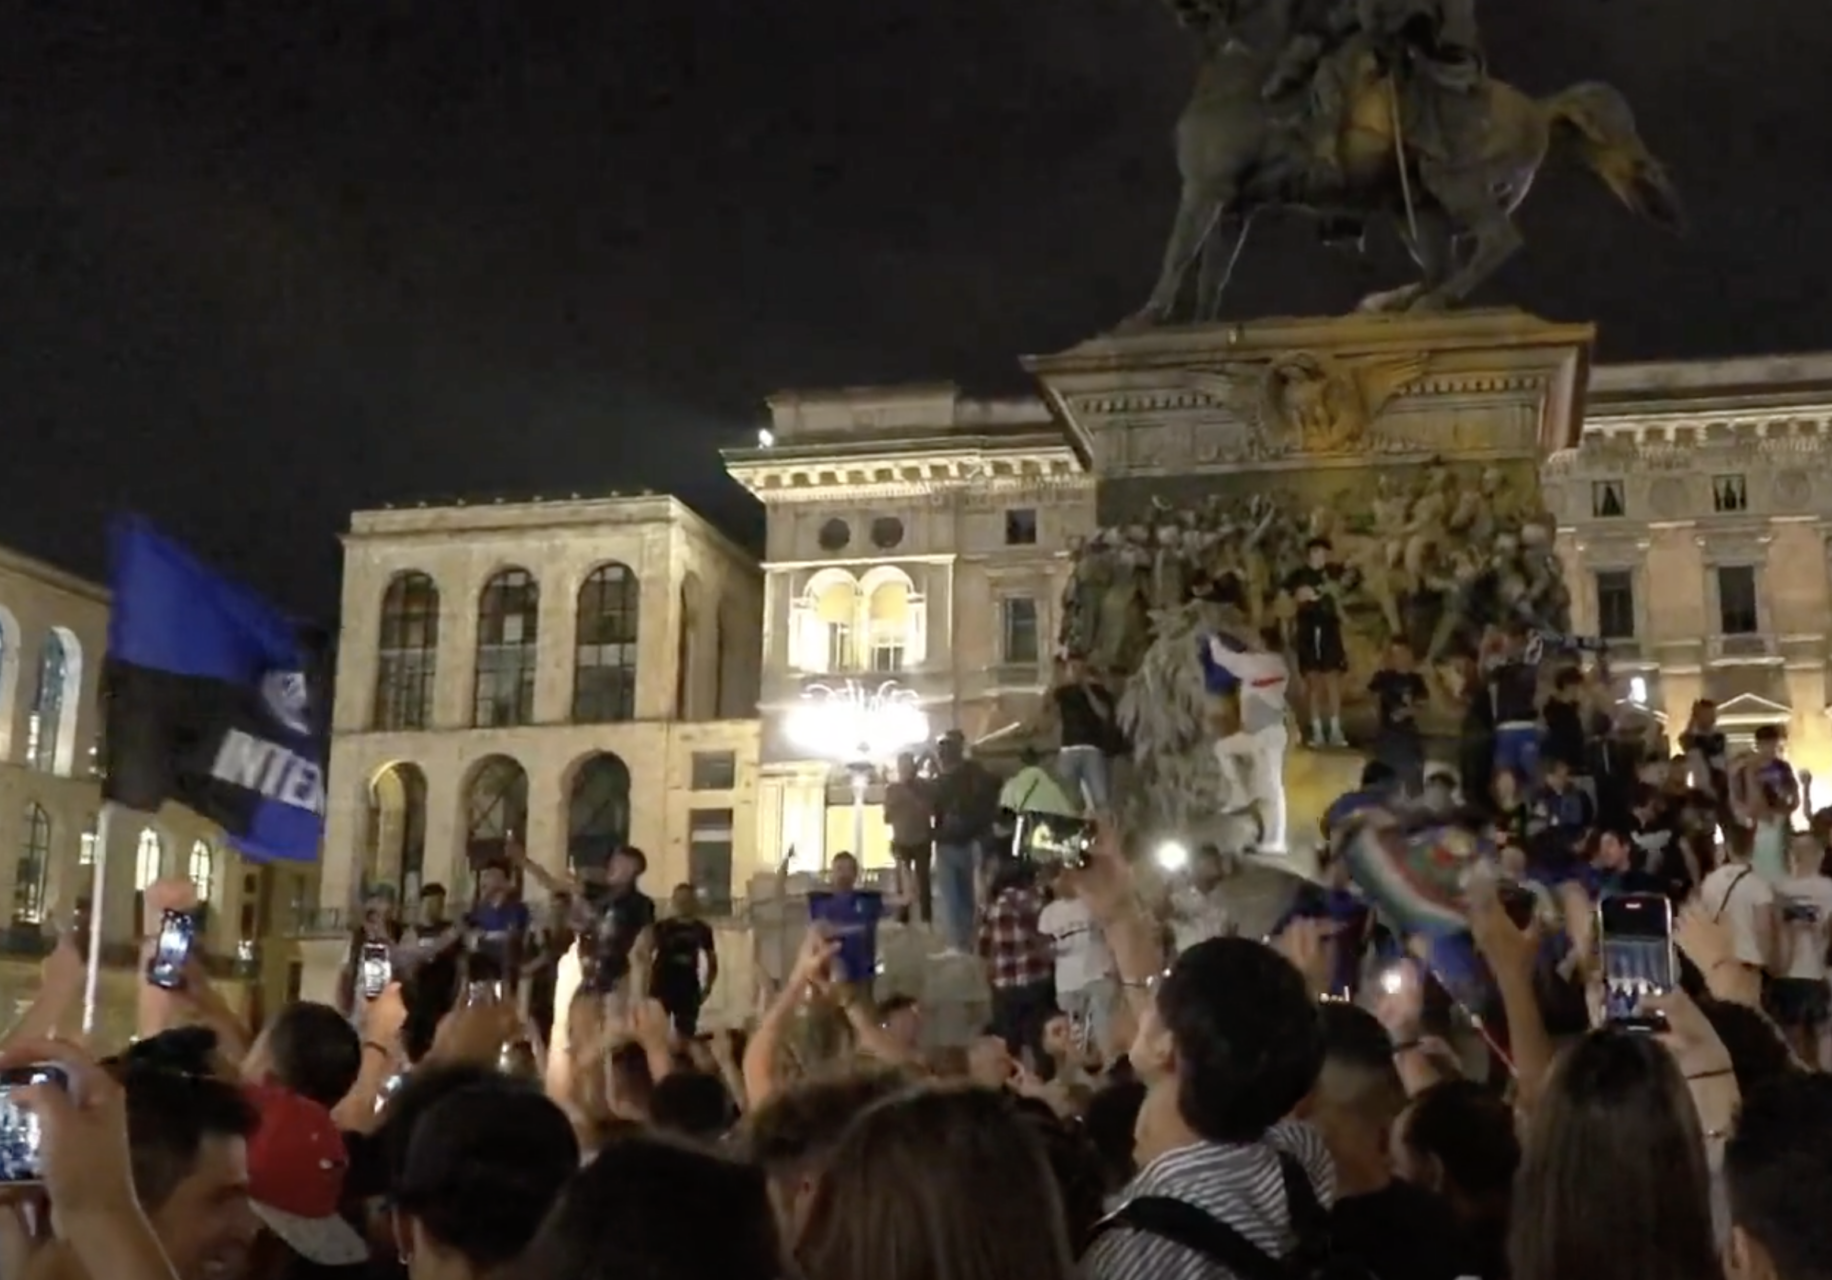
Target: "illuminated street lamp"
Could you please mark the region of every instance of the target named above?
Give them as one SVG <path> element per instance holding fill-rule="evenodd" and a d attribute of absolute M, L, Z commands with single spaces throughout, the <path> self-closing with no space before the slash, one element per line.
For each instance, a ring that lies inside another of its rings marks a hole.
<path fill-rule="evenodd" d="M 845 769 L 852 784 L 853 856 L 863 857 L 866 794 L 877 764 L 928 740 L 929 722 L 914 691 L 888 679 L 872 689 L 852 679 L 840 685 L 814 684 L 804 690 L 801 702 L 788 714 L 785 726 L 789 739 L 800 748 L 831 761 Z"/>

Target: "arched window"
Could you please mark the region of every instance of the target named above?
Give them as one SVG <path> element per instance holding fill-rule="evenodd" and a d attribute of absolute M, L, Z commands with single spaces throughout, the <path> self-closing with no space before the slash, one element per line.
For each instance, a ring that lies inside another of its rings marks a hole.
<path fill-rule="evenodd" d="M 871 671 L 891 674 L 920 665 L 924 661 L 926 633 L 924 601 L 903 569 L 892 566 L 881 566 L 866 573 L 859 585 L 866 630 L 865 660 Z"/>
<path fill-rule="evenodd" d="M 569 798 L 568 817 L 568 866 L 575 869 L 605 866 L 611 853 L 629 841 L 631 775 L 623 760 L 614 753 L 594 755 L 583 762 L 574 775 Z"/>
<path fill-rule="evenodd" d="M 13 921 L 20 924 L 37 924 L 43 920 L 51 845 L 52 828 L 49 815 L 43 807 L 33 801 L 25 805 L 21 846 L 15 864 Z"/>
<path fill-rule="evenodd" d="M 189 857 L 188 875 L 196 891 L 200 904 L 209 904 L 214 897 L 216 876 L 215 852 L 209 843 L 203 840 L 196 840 L 193 845 Z"/>
<path fill-rule="evenodd" d="M 135 885 L 136 891 L 144 891 L 164 875 L 164 847 L 162 838 L 153 827 L 142 828 L 138 841 L 136 855 Z"/>
<path fill-rule="evenodd" d="M 473 869 L 489 860 L 504 856 L 510 842 L 526 840 L 529 786 L 526 772 L 518 762 L 505 756 L 490 756 L 478 765 L 466 790 L 466 852 Z"/>
<path fill-rule="evenodd" d="M 794 662 L 801 670 L 812 673 L 837 673 L 856 669 L 860 597 L 857 580 L 843 570 L 834 569 L 817 572 L 791 610 L 796 625 Z"/>
<path fill-rule="evenodd" d="M 433 580 L 423 572 L 411 571 L 395 575 L 388 586 L 382 602 L 373 720 L 377 730 L 412 730 L 428 728 L 432 719 L 439 627 L 440 594 Z"/>
<path fill-rule="evenodd" d="M 46 634 L 41 653 L 36 689 L 27 727 L 26 763 L 28 767 L 47 772 L 56 772 L 60 734 L 62 730 L 69 656 L 62 638 L 54 629 Z"/>
<path fill-rule="evenodd" d="M 869 665 L 872 672 L 895 673 L 904 669 L 907 658 L 911 613 L 908 585 L 898 580 L 885 580 L 874 587 L 867 601 L 867 622 L 869 634 Z"/>
<path fill-rule="evenodd" d="M 690 572 L 683 577 L 680 590 L 680 617 L 676 651 L 677 670 L 675 712 L 679 720 L 692 721 L 704 718 L 699 675 L 702 647 L 706 639 L 702 629 L 706 621 L 701 602 L 702 592 L 698 576 Z"/>
<path fill-rule="evenodd" d="M 363 863 L 367 881 L 399 884 L 403 909 L 415 903 L 423 883 L 426 833 L 427 785 L 424 773 L 413 763 L 400 763 L 388 766 L 375 776 L 370 789 L 370 844 Z"/>
<path fill-rule="evenodd" d="M 635 718 L 640 584 L 635 574 L 623 563 L 612 562 L 598 567 L 586 579 L 579 590 L 576 626 L 573 720 L 577 723 L 605 723 L 625 721 Z"/>
<path fill-rule="evenodd" d="M 533 720 L 538 627 L 539 585 L 527 571 L 513 567 L 496 573 L 484 586 L 479 602 L 473 725 L 480 727 L 500 727 L 529 724 Z"/>
<path fill-rule="evenodd" d="M 147 889 L 164 875 L 165 853 L 163 839 L 151 826 L 141 829 L 136 850 L 134 924 L 135 936 L 143 936 L 147 926 L 145 894 Z"/>

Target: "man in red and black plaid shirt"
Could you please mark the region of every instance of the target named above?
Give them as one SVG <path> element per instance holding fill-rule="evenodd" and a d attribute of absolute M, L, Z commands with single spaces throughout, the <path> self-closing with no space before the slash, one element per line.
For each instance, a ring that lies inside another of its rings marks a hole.
<path fill-rule="evenodd" d="M 1055 1012 L 1054 955 L 1050 940 L 1038 926 L 1044 898 L 1035 883 L 1034 869 L 1030 864 L 1007 863 L 997 871 L 979 925 L 979 951 L 986 964 L 992 1004 L 992 1029 L 1016 1057 L 1028 1046 L 1035 1061 L 1041 1061 L 1043 1029 Z"/>

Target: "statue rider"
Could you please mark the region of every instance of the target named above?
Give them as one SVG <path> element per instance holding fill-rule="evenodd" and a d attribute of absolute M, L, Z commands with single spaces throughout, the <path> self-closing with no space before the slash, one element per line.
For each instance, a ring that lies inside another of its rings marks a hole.
<path fill-rule="evenodd" d="M 1467 125 L 1486 72 L 1473 0 L 1335 0 L 1316 29 L 1301 30 L 1281 55 L 1262 92 L 1269 101 L 1280 98 L 1309 79 L 1311 88 L 1306 116 L 1316 181 L 1323 186 L 1343 183 L 1340 139 L 1364 54 L 1372 54 L 1376 75 L 1389 75 L 1397 93 L 1405 142 L 1430 159 L 1452 162 L 1461 151 L 1458 129 Z"/>

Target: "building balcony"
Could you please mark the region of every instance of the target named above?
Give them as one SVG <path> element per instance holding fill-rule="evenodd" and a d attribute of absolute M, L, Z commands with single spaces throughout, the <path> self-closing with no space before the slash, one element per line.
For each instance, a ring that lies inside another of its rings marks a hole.
<path fill-rule="evenodd" d="M 1779 661 L 1781 656 L 1775 638 L 1765 634 L 1710 635 L 1706 647 L 1706 660 L 1711 663 L 1732 664 L 1764 664 Z"/>

